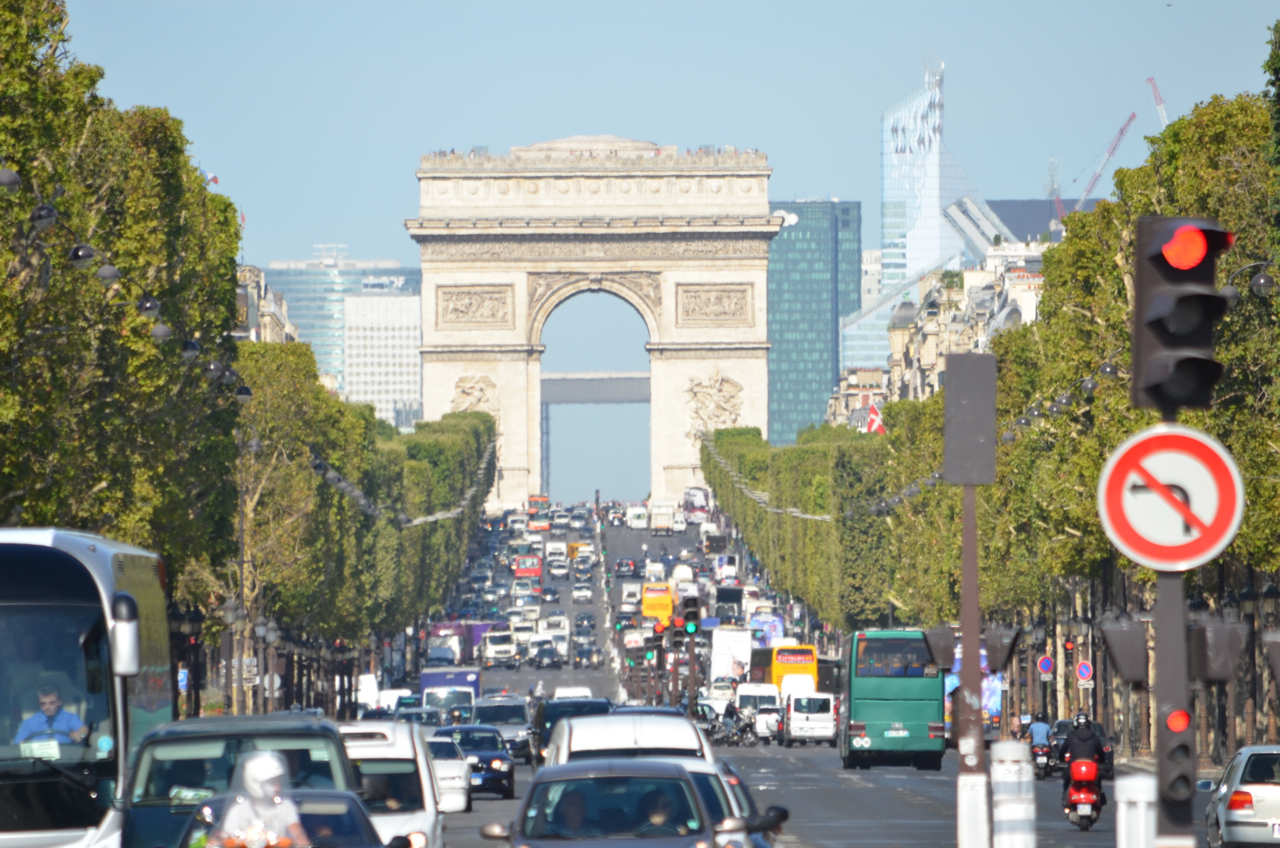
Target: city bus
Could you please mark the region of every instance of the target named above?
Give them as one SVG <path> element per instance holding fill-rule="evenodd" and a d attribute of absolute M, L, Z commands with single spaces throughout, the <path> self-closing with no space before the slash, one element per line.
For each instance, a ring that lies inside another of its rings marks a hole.
<path fill-rule="evenodd" d="M 818 675 L 817 651 L 813 645 L 793 645 L 772 647 L 754 648 L 751 655 L 750 682 L 770 683 L 781 688 L 783 677 L 795 674 L 806 674 L 812 678 L 816 689 Z"/>
<path fill-rule="evenodd" d="M 5 811 L 4 838 L 9 841 L 55 847 L 119 844 L 128 763 L 143 736 L 152 728 L 177 719 L 164 588 L 164 565 L 154 553 L 88 533 L 51 528 L 23 529 L 0 529 L 0 642 L 7 647 L 0 666 L 0 808 Z M 40 702 L 55 697 L 82 727 L 54 732 L 43 725 Z"/>
<path fill-rule="evenodd" d="M 641 615 L 645 618 L 655 618 L 663 622 L 672 618 L 674 610 L 674 603 L 670 583 L 648 583 L 643 586 Z"/>
<path fill-rule="evenodd" d="M 551 512 L 548 495 L 531 495 L 528 500 L 528 521 L 527 526 L 529 531 L 551 531 Z"/>
<path fill-rule="evenodd" d="M 921 770 L 935 771 L 941 769 L 946 743 L 945 710 L 945 675 L 934 665 L 922 631 L 860 631 L 846 641 L 843 657 L 844 676 L 848 696 L 841 699 L 838 742 L 844 768 L 869 768 L 874 764 L 910 764 Z"/>
<path fill-rule="evenodd" d="M 515 579 L 529 579 L 533 581 L 541 581 L 543 562 L 542 557 L 535 554 L 519 554 L 513 558 L 512 565 Z"/>

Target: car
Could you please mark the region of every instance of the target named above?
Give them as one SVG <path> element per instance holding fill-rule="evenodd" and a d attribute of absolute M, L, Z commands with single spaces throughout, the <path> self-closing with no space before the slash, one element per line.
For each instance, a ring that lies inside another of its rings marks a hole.
<path fill-rule="evenodd" d="M 578 583 L 574 585 L 572 592 L 572 601 L 574 604 L 585 603 L 591 603 L 593 596 L 593 592 L 590 585 L 586 583 Z"/>
<path fill-rule="evenodd" d="M 489 587 L 483 590 L 480 596 L 482 601 L 492 604 L 497 602 L 500 596 L 496 588 Z"/>
<path fill-rule="evenodd" d="M 553 578 L 563 579 L 567 577 L 569 572 L 569 565 L 567 560 L 559 559 L 551 561 L 548 566 L 548 571 Z"/>
<path fill-rule="evenodd" d="M 572 660 L 572 665 L 575 669 L 596 667 L 596 649 L 592 646 L 582 646 L 575 649 Z"/>
<path fill-rule="evenodd" d="M 537 650 L 530 658 L 528 662 L 534 669 L 562 669 L 562 664 L 560 654 L 553 645 L 544 645 Z"/>
<path fill-rule="evenodd" d="M 287 713 L 253 717 L 196 718 L 162 725 L 146 734 L 141 740 L 124 803 L 120 848 L 176 848 L 191 814 L 207 799 L 229 792 L 234 769 L 243 753 L 259 750 L 277 750 L 287 759 L 291 787 L 356 791 L 360 786 L 337 725 L 326 719 Z"/>
<path fill-rule="evenodd" d="M 1276 776 L 1280 771 L 1280 745 L 1255 745 L 1241 748 L 1227 763 L 1220 777 L 1214 780 L 1200 780 L 1196 790 L 1210 793 L 1205 815 L 1207 843 L 1214 848 L 1275 842 L 1272 822 L 1280 805 L 1280 784 Z"/>
<path fill-rule="evenodd" d="M 596 628 L 596 619 L 593 613 L 587 612 L 580 612 L 575 617 L 574 621 L 575 627 L 579 627 L 586 626 L 593 630 Z"/>
<path fill-rule="evenodd" d="M 725 803 L 713 812 L 706 804 L 688 770 L 673 761 L 620 759 L 595 761 L 548 767 L 537 774 L 512 825 L 488 824 L 480 828 L 482 838 L 507 841 L 512 846 L 570 839 L 583 848 L 599 848 L 616 845 L 621 840 L 639 840 L 658 845 L 715 845 L 734 834 L 739 845 L 747 833 L 776 829 L 787 817 L 780 807 L 750 821 L 737 816 L 719 817 L 734 807 Z"/>
<path fill-rule="evenodd" d="M 420 832 L 397 835 L 385 844 L 375 824 L 358 795 L 348 791 L 292 790 L 287 794 L 298 813 L 299 823 L 305 833 L 320 838 L 313 844 L 342 848 L 410 848 L 414 836 L 423 844 L 427 844 L 428 837 Z M 221 825 L 224 812 L 228 806 L 238 800 L 238 796 L 227 795 L 208 799 L 200 805 L 195 815 L 173 817 L 180 830 L 179 848 L 198 848 L 221 843 L 212 835 Z M 245 845 L 244 841 L 227 839 L 227 843 Z M 277 845 L 286 844 L 288 840 L 281 840 Z"/>
<path fill-rule="evenodd" d="M 622 578 L 634 577 L 636 570 L 636 564 L 634 560 L 618 560 L 615 564 L 615 577 Z"/>
<path fill-rule="evenodd" d="M 424 708 L 418 707 L 399 710 L 394 714 L 394 721 L 416 724 L 432 727 L 438 727 L 444 725 L 444 717 L 439 709 L 431 707 Z"/>
<path fill-rule="evenodd" d="M 577 760 L 619 757 L 649 757 L 701 759 L 713 764 L 716 759 L 710 743 L 704 734 L 682 714 L 674 715 L 631 714 L 617 712 L 609 714 L 569 717 L 557 723 L 546 744 L 544 757 L 548 764 L 555 765 Z"/>
<path fill-rule="evenodd" d="M 532 764 L 532 755 L 529 743 L 531 728 L 531 719 L 527 703 L 524 698 L 516 696 L 483 698 L 475 703 L 473 714 L 473 723 L 497 727 L 503 736 L 507 749 L 513 758 L 523 758 L 526 764 Z"/>
<path fill-rule="evenodd" d="M 595 635 L 591 628 L 584 625 L 575 628 L 573 639 L 574 648 L 589 647 L 595 644 Z"/>
<path fill-rule="evenodd" d="M 553 586 L 548 586 L 543 589 L 542 596 L 544 603 L 555 603 L 560 601 L 559 593 L 557 588 Z"/>
<path fill-rule="evenodd" d="M 507 578 L 500 578 L 494 581 L 493 587 L 497 594 L 497 598 L 504 598 L 509 597 L 511 588 L 511 580 Z"/>
<path fill-rule="evenodd" d="M 472 792 L 494 792 L 506 799 L 514 798 L 516 786 L 513 761 L 507 750 L 500 729 L 489 725 L 469 724 L 437 729 L 435 736 L 451 739 L 465 754 L 472 770 L 470 779 Z"/>
<path fill-rule="evenodd" d="M 605 715 L 613 709 L 613 704 L 606 698 L 575 698 L 560 700 L 553 698 L 537 702 L 532 723 L 531 743 L 536 762 L 541 763 L 545 756 L 545 748 L 557 723 L 563 718 L 588 715 Z"/>
<path fill-rule="evenodd" d="M 428 845 L 443 842 L 442 813 L 464 811 L 468 799 L 464 796 L 454 795 L 437 800 L 438 784 L 423 736 L 416 728 L 404 723 L 384 722 L 356 722 L 339 725 L 348 755 L 359 770 L 362 783 L 361 797 L 383 842 L 388 842 L 395 836 L 418 831 L 426 836 Z"/>
<path fill-rule="evenodd" d="M 1114 775 L 1114 739 L 1109 737 L 1101 723 L 1090 721 L 1091 729 L 1103 743 L 1103 759 L 1099 766 L 1099 774 L 1105 779 L 1111 779 Z M 1055 723 L 1051 732 L 1051 742 L 1055 752 L 1059 749 L 1066 737 L 1071 731 L 1073 727 L 1073 720 L 1061 719 Z M 1063 769 L 1067 767 L 1065 763 L 1059 763 L 1058 767 Z"/>
<path fill-rule="evenodd" d="M 442 808 L 448 799 L 450 810 L 457 806 L 457 799 L 461 799 L 464 813 L 472 810 L 470 779 L 471 769 L 465 755 L 451 739 L 432 736 L 426 738 L 426 744 L 439 789 Z"/>

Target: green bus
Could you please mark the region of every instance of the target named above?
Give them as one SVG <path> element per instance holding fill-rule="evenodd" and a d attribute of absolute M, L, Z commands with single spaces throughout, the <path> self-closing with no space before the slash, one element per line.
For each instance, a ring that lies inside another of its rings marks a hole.
<path fill-rule="evenodd" d="M 839 747 L 844 767 L 869 769 L 873 764 L 911 764 L 920 770 L 940 771 L 946 745 L 946 733 L 944 709 L 945 677 L 933 663 L 922 632 L 904 630 L 859 631 L 846 640 L 843 658 L 847 696 L 841 699 L 839 722 Z"/>

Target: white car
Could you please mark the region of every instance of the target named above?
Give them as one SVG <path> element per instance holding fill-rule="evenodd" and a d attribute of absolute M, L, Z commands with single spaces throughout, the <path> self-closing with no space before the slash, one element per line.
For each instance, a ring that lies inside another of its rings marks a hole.
<path fill-rule="evenodd" d="M 424 731 L 424 737 L 440 791 L 441 805 L 445 805 L 446 799 L 457 798 L 464 799 L 462 810 L 469 813 L 472 809 L 471 801 L 470 778 L 471 768 L 466 756 L 452 739 L 445 737 L 426 736 Z M 450 799 L 448 809 L 452 810 L 457 806 L 457 802 Z"/>
<path fill-rule="evenodd" d="M 358 764 L 363 780 L 363 802 L 383 842 L 389 842 L 394 836 L 415 833 L 423 833 L 427 845 L 443 845 L 442 812 L 462 812 L 467 801 L 454 795 L 438 800 L 437 783 L 419 725 L 405 722 L 368 721 L 342 724 L 339 728 L 350 760 Z"/>
<path fill-rule="evenodd" d="M 593 596 L 593 592 L 590 584 L 584 583 L 579 583 L 574 585 L 572 592 L 572 601 L 574 604 L 583 603 L 591 603 Z"/>
<path fill-rule="evenodd" d="M 546 765 L 558 765 L 582 759 L 597 759 L 609 757 L 656 757 L 679 760 L 690 758 L 716 763 L 711 745 L 702 732 L 689 720 L 681 716 L 618 713 L 594 716 L 566 717 L 557 722 L 546 747 Z"/>

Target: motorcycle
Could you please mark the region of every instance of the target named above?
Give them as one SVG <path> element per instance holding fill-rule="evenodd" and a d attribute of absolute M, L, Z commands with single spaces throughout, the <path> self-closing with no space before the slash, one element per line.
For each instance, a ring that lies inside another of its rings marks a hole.
<path fill-rule="evenodd" d="M 1070 783 L 1068 789 L 1067 818 L 1082 831 L 1088 831 L 1100 818 L 1102 795 L 1097 763 L 1091 760 L 1081 760 L 1070 764 Z"/>
<path fill-rule="evenodd" d="M 1048 775 L 1052 772 L 1055 760 L 1052 747 L 1047 745 L 1032 745 L 1031 752 L 1037 780 L 1045 780 Z"/>

